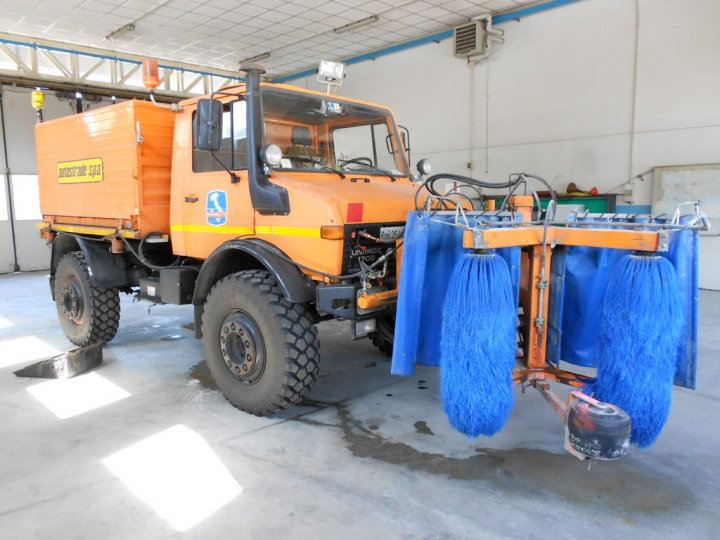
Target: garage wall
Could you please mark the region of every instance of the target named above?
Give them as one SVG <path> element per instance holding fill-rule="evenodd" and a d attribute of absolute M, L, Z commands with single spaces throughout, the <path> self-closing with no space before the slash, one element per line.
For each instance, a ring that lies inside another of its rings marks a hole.
<path fill-rule="evenodd" d="M 10 170 L 13 195 L 14 220 L 19 270 L 25 271 L 49 269 L 50 250 L 44 241 L 40 240 L 36 225 L 41 219 L 37 188 L 34 128 L 36 121 L 36 112 L 31 106 L 30 89 L 2 85 L 2 97 L 5 116 L 5 134 L 8 150 L 8 166 Z M 13 272 L 14 266 L 9 206 L 11 202 L 7 192 L 7 183 L 5 175 L 0 173 L 0 273 Z M 46 92 L 45 97 L 44 119 L 48 120 L 75 113 L 75 103 L 59 99 L 51 92 Z M 0 160 L 3 174 L 5 166 L 1 152 Z M 89 108 L 94 108 L 102 104 L 91 103 Z"/>
<path fill-rule="evenodd" d="M 490 59 L 474 67 L 452 56 L 452 38 L 349 66 L 341 94 L 391 105 L 412 134 L 413 160 L 429 156 L 436 171 L 471 173 L 480 178 L 500 179 L 520 170 L 538 173 L 563 191 L 571 180 L 584 187 L 596 186 L 604 192 L 655 166 L 720 162 L 720 12 L 718 0 L 638 0 L 639 22 L 635 0 L 583 0 L 497 26 L 505 32 L 505 44 L 496 47 Z M 651 201 L 651 180 L 636 183 L 636 204 L 648 205 Z M 293 82 L 311 88 L 319 88 L 313 77 Z"/>
<path fill-rule="evenodd" d="M 720 0 L 598 0 L 583 0 L 497 26 L 505 32 L 505 43 L 496 47 L 490 59 L 474 67 L 452 56 L 452 38 L 349 66 L 340 94 L 390 105 L 411 132 L 413 160 L 430 157 L 435 172 L 453 172 L 498 181 L 517 171 L 533 172 L 547 178 L 560 192 L 572 181 L 585 190 L 595 185 L 602 192 L 622 192 L 622 184 L 656 166 L 715 163 L 720 160 Z M 701 286 L 717 289 L 717 279 L 711 279 L 720 264 L 717 230 L 702 238 Z M 634 182 L 634 205 L 625 210 L 649 211 L 652 198 L 652 174 Z M 311 88 L 319 88 L 313 76 L 294 83 Z"/>

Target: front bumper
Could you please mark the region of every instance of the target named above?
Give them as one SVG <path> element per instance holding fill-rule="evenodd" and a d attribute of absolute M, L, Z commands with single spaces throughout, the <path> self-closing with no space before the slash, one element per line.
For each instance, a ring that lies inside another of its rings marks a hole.
<path fill-rule="evenodd" d="M 379 287 L 363 290 L 360 283 L 354 284 L 331 284 L 319 285 L 316 290 L 316 304 L 318 312 L 349 320 L 361 320 L 376 317 L 378 313 L 388 312 L 397 301 L 397 289 L 389 290 L 385 287 Z"/>

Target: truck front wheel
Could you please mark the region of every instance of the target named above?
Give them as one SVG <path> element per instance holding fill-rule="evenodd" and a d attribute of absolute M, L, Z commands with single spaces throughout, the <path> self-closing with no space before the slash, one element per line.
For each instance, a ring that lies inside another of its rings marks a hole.
<path fill-rule="evenodd" d="M 284 298 L 274 278 L 267 271 L 254 270 L 235 273 L 222 279 L 214 285 L 207 298 L 202 317 L 204 351 L 209 369 L 217 385 L 227 399 L 237 408 L 259 416 L 266 415 L 292 406 L 308 394 L 317 377 L 319 362 L 319 346 L 316 327 L 307 309 L 303 304 L 292 304 Z"/>
<path fill-rule="evenodd" d="M 61 258 L 55 273 L 55 287 L 54 294 L 59 320 L 68 339 L 74 344 L 81 347 L 94 343 L 111 341 L 116 335 L 120 318 L 120 307 L 119 294 L 116 288 L 97 287 L 92 285 L 87 262 L 82 251 L 69 252 Z"/>

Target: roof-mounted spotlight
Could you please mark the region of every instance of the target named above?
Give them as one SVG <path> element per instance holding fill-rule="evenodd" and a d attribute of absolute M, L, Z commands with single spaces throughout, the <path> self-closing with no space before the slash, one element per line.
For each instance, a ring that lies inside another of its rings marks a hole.
<path fill-rule="evenodd" d="M 331 93 L 331 87 L 337 89 L 342 83 L 344 76 L 345 64 L 343 63 L 322 60 L 319 65 L 318 72 L 318 77 L 317 79 L 319 83 L 327 85 L 327 94 Z"/>

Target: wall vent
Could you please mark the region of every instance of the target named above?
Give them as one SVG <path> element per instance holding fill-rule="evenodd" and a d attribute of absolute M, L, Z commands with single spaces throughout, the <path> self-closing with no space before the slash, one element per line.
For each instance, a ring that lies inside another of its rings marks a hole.
<path fill-rule="evenodd" d="M 462 26 L 456 27 L 454 31 L 454 55 L 459 58 L 467 58 L 473 56 L 485 54 L 487 39 L 483 20 L 478 20 Z"/>
<path fill-rule="evenodd" d="M 466 59 L 470 62 L 475 63 L 479 63 L 489 57 L 493 42 L 504 43 L 503 31 L 496 29 L 492 26 L 492 16 L 488 14 L 473 18 L 469 23 L 459 26 L 454 29 L 454 56 L 460 58 Z"/>

